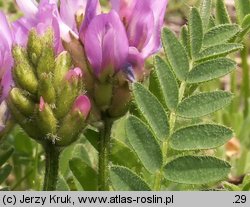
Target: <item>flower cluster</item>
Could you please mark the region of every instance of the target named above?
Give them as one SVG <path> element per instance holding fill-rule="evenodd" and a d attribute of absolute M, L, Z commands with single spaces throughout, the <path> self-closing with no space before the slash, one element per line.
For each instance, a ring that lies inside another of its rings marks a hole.
<path fill-rule="evenodd" d="M 113 117 L 121 116 L 126 112 L 130 98 L 130 83 L 143 79 L 144 73 L 144 63 L 147 58 L 158 51 L 161 45 L 160 40 L 160 33 L 168 0 L 111 0 L 111 9 L 107 14 L 102 10 L 99 0 L 60 0 L 60 6 L 58 0 L 42 0 L 38 3 L 34 0 L 16 0 L 17 5 L 23 13 L 23 17 L 9 24 L 4 14 L 0 13 L 0 69 L 1 91 L 0 102 L 4 102 L 10 91 L 10 103 L 16 106 L 11 109 L 13 115 L 13 108 L 24 107 L 17 103 L 21 100 L 33 107 L 24 110 L 36 110 L 36 117 L 43 113 L 49 116 L 50 112 L 56 117 L 55 128 L 58 128 L 58 121 L 67 114 L 60 115 L 60 107 L 71 108 L 71 114 L 77 110 L 87 119 L 91 106 L 94 118 L 99 119 L 104 114 Z M 70 100 L 69 90 L 73 97 L 74 91 L 69 85 L 77 85 L 82 84 L 82 88 L 77 86 L 77 94 Z M 46 40 L 49 30 L 52 34 L 53 40 L 49 49 Z M 58 62 L 68 69 L 57 71 Z M 67 56 L 71 56 L 72 64 L 67 64 Z M 46 134 L 54 134 L 53 130 L 45 129 Z M 28 100 L 32 98 L 33 102 L 28 104 Z M 61 93 L 59 89 L 63 90 L 66 93 Z M 41 117 L 40 122 L 45 121 Z M 81 90 L 84 85 L 85 91 Z"/>

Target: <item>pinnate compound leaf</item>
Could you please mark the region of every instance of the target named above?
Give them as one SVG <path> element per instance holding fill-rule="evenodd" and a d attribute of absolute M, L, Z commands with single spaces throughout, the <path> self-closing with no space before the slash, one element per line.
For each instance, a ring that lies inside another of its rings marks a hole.
<path fill-rule="evenodd" d="M 155 58 L 155 71 L 157 75 L 159 81 L 159 85 L 161 90 L 166 104 L 170 111 L 171 110 L 175 110 L 178 104 L 179 91 L 178 90 L 178 84 L 176 79 L 170 67 L 169 66 L 161 57 L 157 56 Z"/>
<path fill-rule="evenodd" d="M 222 44 L 214 46 L 207 48 L 199 53 L 199 54 L 196 59 L 197 62 L 203 61 L 220 57 L 223 57 L 229 54 L 237 51 L 243 49 L 243 45 L 242 44 L 230 43 L 224 43 L 226 44 Z"/>
<path fill-rule="evenodd" d="M 147 183 L 141 178 L 129 169 L 121 166 L 112 166 L 110 170 L 110 174 L 111 180 L 113 186 L 116 191 L 149 191 L 151 190 Z"/>
<path fill-rule="evenodd" d="M 231 23 L 231 22 L 227 9 L 225 4 L 225 0 L 217 0 L 216 3 L 216 18 L 218 23 L 221 24 L 226 24 Z"/>
<path fill-rule="evenodd" d="M 176 150 L 198 150 L 215 148 L 220 146 L 224 144 L 230 139 L 231 139 L 233 135 L 233 131 L 230 129 L 226 127 L 220 125 L 212 124 L 201 124 L 199 125 L 194 125 L 179 129 L 173 133 L 173 134 L 170 139 L 169 143 L 172 148 Z"/>
<path fill-rule="evenodd" d="M 133 92 L 136 104 L 137 104 L 138 109 L 144 117 L 147 122 L 152 129 L 158 139 L 163 140 L 167 138 L 169 131 L 168 119 L 164 109 L 159 102 L 156 97 L 145 88 L 142 84 L 136 83 L 133 86 Z"/>
<path fill-rule="evenodd" d="M 97 173 L 94 169 L 87 165 L 84 161 L 79 158 L 74 158 L 69 161 L 69 166 L 73 174 L 79 182 L 85 191 L 93 191 L 97 190 Z"/>
<path fill-rule="evenodd" d="M 232 94 L 228 92 L 222 91 L 216 91 L 212 92 L 207 92 L 194 95 L 187 98 L 182 101 L 178 106 L 177 111 L 177 115 L 187 118 L 195 118 L 207 115 L 216 111 L 222 108 L 230 103 L 232 99 Z"/>
<path fill-rule="evenodd" d="M 230 59 L 226 58 L 217 58 L 219 59 L 210 60 L 206 62 L 200 64 L 196 66 L 190 71 L 188 76 L 187 79 L 187 83 L 193 83 L 191 84 L 198 83 L 209 81 L 214 79 L 219 78 L 226 75 L 235 69 L 236 69 L 236 62 Z"/>
<path fill-rule="evenodd" d="M 167 28 L 164 28 L 162 34 L 162 41 L 165 52 L 166 55 L 172 67 L 174 72 L 179 80 L 185 80 L 187 74 L 189 70 L 189 62 L 187 54 L 184 47 L 183 46 L 176 37 L 173 33 L 172 31 Z"/>
<path fill-rule="evenodd" d="M 14 148 L 12 147 L 8 148 L 10 149 L 5 150 L 1 150 L 0 153 L 0 167 L 8 160 L 13 153 L 14 152 Z"/>
<path fill-rule="evenodd" d="M 202 46 L 203 36 L 203 31 L 202 20 L 200 16 L 199 12 L 196 8 L 192 8 L 191 11 L 189 19 L 189 25 L 188 23 L 190 36 L 191 55 L 192 57 L 196 57 L 196 56 L 200 51 Z"/>
<path fill-rule="evenodd" d="M 222 160 L 218 159 L 214 157 L 206 156 L 184 156 L 173 160 L 166 164 L 164 168 L 164 174 L 166 179 L 170 181 L 179 183 L 188 184 L 204 184 L 217 182 L 227 177 L 230 172 L 230 168 L 231 168 L 230 164 Z"/>
<path fill-rule="evenodd" d="M 144 166 L 149 172 L 154 173 L 162 167 L 163 159 L 161 150 L 159 145 L 153 134 L 149 128 L 140 120 L 136 117 L 132 116 L 129 116 L 126 123 L 126 133 L 130 143 L 141 161 Z"/>
<path fill-rule="evenodd" d="M 212 46 L 221 44 L 226 42 L 232 38 L 239 32 L 240 32 L 240 28 L 238 25 L 234 24 L 224 24 L 212 28 L 209 30 L 207 32 L 204 36 L 203 43 L 203 47 L 210 47 Z"/>

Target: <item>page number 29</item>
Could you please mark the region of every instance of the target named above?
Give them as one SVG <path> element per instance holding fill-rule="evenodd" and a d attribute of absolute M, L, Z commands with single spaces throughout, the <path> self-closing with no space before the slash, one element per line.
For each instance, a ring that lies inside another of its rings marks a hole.
<path fill-rule="evenodd" d="M 246 195 L 235 195 L 235 199 L 233 203 L 239 204 L 244 203 L 246 203 L 247 200 Z"/>

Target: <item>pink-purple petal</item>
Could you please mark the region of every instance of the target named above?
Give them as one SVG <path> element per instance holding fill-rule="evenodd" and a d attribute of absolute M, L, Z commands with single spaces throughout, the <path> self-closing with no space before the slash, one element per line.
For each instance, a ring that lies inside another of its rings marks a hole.
<path fill-rule="evenodd" d="M 128 55 L 128 42 L 125 29 L 122 23 L 119 18 L 118 14 L 114 11 L 109 12 L 111 13 L 106 14 L 102 14 L 95 17 L 91 22 L 88 27 L 85 35 L 84 42 L 85 47 L 87 56 L 97 76 L 101 71 L 106 69 L 106 67 L 112 67 L 112 69 L 116 71 L 121 70 L 124 65 L 126 64 Z"/>

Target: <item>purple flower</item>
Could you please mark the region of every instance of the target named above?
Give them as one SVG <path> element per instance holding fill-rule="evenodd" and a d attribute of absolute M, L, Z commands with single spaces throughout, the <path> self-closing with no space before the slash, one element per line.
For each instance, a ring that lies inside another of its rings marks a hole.
<path fill-rule="evenodd" d="M 101 9 L 100 4 L 98 0 L 62 0 L 60 6 L 60 14 L 61 18 L 59 18 L 59 22 L 60 28 L 62 33 L 66 33 L 66 35 L 62 35 L 63 40 L 70 42 L 70 36 L 67 34 L 71 33 L 78 39 L 79 31 L 80 30 L 82 35 L 84 34 L 87 27 L 91 20 L 97 15 L 101 13 Z M 81 22 L 76 22 L 79 21 Z"/>
<path fill-rule="evenodd" d="M 11 52 L 12 44 L 13 40 L 13 34 L 11 30 L 8 22 L 5 15 L 1 12 L 0 13 L 0 64 L 0 131 L 4 129 L 8 116 L 7 109 L 5 105 L 6 105 L 4 101 L 8 95 L 9 92 L 13 83 L 12 77 L 11 74 L 11 68 L 13 64 L 13 60 Z"/>
<path fill-rule="evenodd" d="M 84 35 L 79 35 L 81 36 L 81 40 L 84 44 L 87 56 L 96 76 L 99 76 L 104 70 L 107 71 L 107 70 L 112 74 L 124 68 L 127 63 L 128 54 L 129 48 L 128 41 L 125 29 L 117 13 L 113 9 L 110 13 L 106 14 L 102 14 L 95 16 L 89 24 Z"/>
<path fill-rule="evenodd" d="M 115 9 L 119 14 L 121 19 L 125 25 L 130 47 L 130 59 L 132 63 L 142 64 L 144 60 L 150 56 L 158 51 L 161 45 L 160 41 L 161 29 L 163 25 L 164 21 L 164 17 L 168 0 L 143 0 L 145 1 L 137 0 L 111 0 L 113 9 Z"/>
<path fill-rule="evenodd" d="M 57 5 L 57 0 L 41 0 L 38 5 L 35 0 L 16 0 L 19 7 L 24 14 L 24 16 L 15 22 L 13 24 L 13 28 L 15 32 L 15 37 L 16 43 L 22 45 L 26 45 L 28 39 L 28 35 L 31 28 L 36 28 L 38 34 L 42 35 L 48 28 L 52 28 L 54 30 L 55 42 L 55 51 L 58 52 L 62 51 L 61 37 L 60 30 L 60 26 L 58 22 L 59 16 Z"/>

